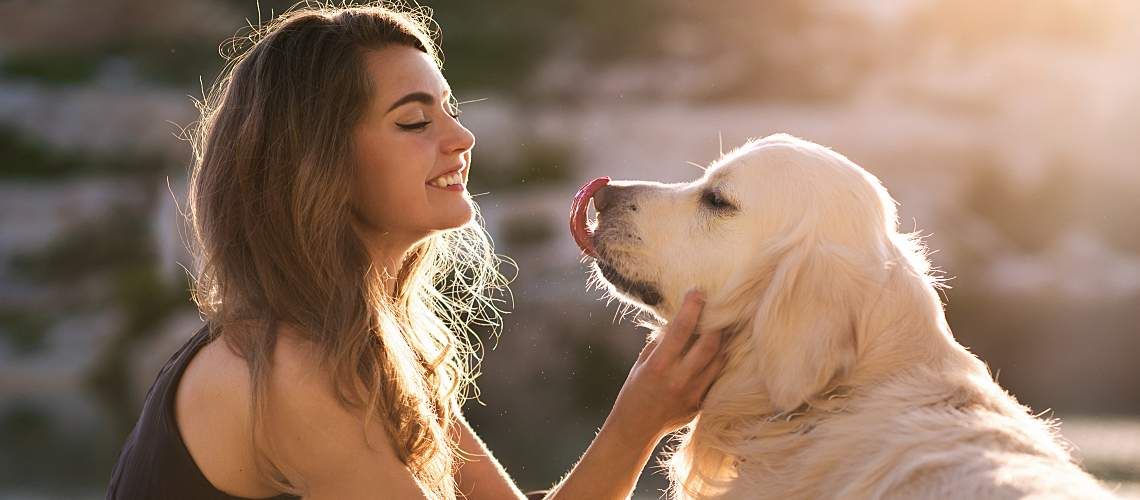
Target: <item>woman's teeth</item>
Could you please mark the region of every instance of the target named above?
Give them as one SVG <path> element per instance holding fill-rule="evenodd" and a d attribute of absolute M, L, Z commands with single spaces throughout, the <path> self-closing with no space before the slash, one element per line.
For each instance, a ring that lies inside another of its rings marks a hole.
<path fill-rule="evenodd" d="M 457 172 L 451 174 L 443 175 L 430 181 L 429 184 L 437 187 L 444 188 L 449 186 L 463 183 L 463 176 Z"/>

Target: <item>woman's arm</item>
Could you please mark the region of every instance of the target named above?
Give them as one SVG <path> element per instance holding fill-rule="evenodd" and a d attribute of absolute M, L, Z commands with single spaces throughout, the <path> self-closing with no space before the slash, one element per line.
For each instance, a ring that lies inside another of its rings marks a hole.
<path fill-rule="evenodd" d="M 667 434 L 678 429 L 694 417 L 704 396 L 724 365 L 725 359 L 720 353 L 721 332 L 709 332 L 692 338 L 704 300 L 698 293 L 689 291 L 677 315 L 660 335 L 644 348 L 622 388 L 611 412 L 599 433 L 579 462 L 547 498 L 552 499 L 595 499 L 626 498 L 631 495 L 639 475 L 649 459 L 658 441 Z"/>
<path fill-rule="evenodd" d="M 456 496 L 470 500 L 483 500 L 520 499 L 524 498 L 523 493 L 519 490 L 503 468 L 476 434 L 462 415 L 457 415 L 454 424 L 459 436 L 459 445 L 464 458 L 460 458 L 459 466 L 456 476 L 456 482 L 460 495 Z"/>
<path fill-rule="evenodd" d="M 680 312 L 658 337 L 643 349 L 620 392 L 613 409 L 593 442 L 573 469 L 546 497 L 551 500 L 628 498 L 632 492 L 639 476 L 661 438 L 684 425 L 694 417 L 703 397 L 723 367 L 724 357 L 719 355 L 721 336 L 718 331 L 693 337 L 703 300 L 694 292 L 686 296 Z M 461 463 L 458 482 L 461 492 L 472 500 L 514 498 L 521 498 L 522 494 L 467 424 L 458 418 L 461 448 L 475 460 Z"/>

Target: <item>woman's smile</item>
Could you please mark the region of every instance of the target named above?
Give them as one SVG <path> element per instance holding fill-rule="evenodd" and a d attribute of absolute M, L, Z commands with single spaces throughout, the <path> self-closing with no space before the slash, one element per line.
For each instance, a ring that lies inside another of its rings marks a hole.
<path fill-rule="evenodd" d="M 467 179 L 467 169 L 464 167 L 442 174 L 426 182 L 427 185 L 434 188 L 451 191 L 461 192 L 465 190 Z"/>

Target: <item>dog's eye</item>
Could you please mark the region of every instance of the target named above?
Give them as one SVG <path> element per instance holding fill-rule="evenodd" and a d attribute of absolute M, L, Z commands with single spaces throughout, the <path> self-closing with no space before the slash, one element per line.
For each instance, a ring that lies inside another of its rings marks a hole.
<path fill-rule="evenodd" d="M 710 190 L 705 192 L 702 196 L 701 200 L 702 204 L 711 209 L 718 211 L 724 211 L 735 210 L 736 208 L 733 204 L 724 198 L 719 192 Z"/>

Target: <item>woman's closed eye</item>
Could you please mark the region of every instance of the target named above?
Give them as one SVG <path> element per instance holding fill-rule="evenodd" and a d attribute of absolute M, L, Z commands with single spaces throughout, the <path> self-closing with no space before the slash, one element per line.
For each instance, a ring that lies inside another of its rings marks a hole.
<path fill-rule="evenodd" d="M 405 123 L 396 122 L 396 125 L 404 130 L 412 131 L 423 130 L 433 122 L 430 120 L 422 120 Z M 447 111 L 447 113 L 450 117 L 456 120 L 462 115 L 462 111 L 457 108 L 452 108 Z"/>
<path fill-rule="evenodd" d="M 401 129 L 410 131 L 421 130 L 427 127 L 432 121 L 417 121 L 419 122 L 405 123 L 401 123 L 397 122 L 396 125 Z"/>

